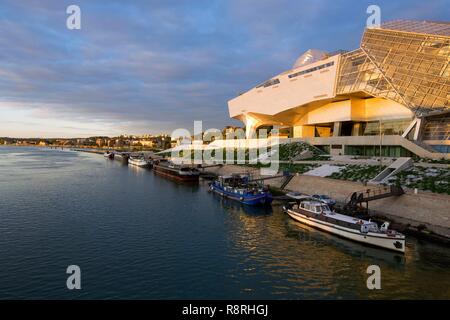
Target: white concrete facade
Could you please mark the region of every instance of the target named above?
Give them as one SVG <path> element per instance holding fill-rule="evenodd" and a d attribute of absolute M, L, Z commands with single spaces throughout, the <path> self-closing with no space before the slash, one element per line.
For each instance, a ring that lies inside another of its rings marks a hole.
<path fill-rule="evenodd" d="M 230 117 L 240 120 L 246 125 L 246 139 L 255 138 L 256 129 L 260 127 L 281 127 L 281 133 L 271 132 L 282 137 L 308 139 L 312 140 L 318 138 L 327 140 L 332 148 L 332 138 L 341 137 L 346 140 L 348 146 L 358 145 L 361 140 L 370 141 L 373 135 L 395 135 L 415 143 L 418 147 L 430 152 L 440 152 L 450 154 L 450 132 L 447 125 L 450 117 L 444 114 L 450 112 L 449 88 L 449 72 L 442 72 L 450 67 L 446 54 L 450 48 L 449 42 L 450 34 L 441 32 L 447 27 L 442 23 L 427 21 L 413 21 L 385 23 L 378 29 L 365 29 L 359 49 L 331 54 L 311 48 L 299 57 L 292 68 L 275 76 L 228 101 L 228 106 Z M 408 150 L 417 154 L 417 148 L 412 146 Z M 403 143 L 399 150 L 405 154 L 404 145 L 409 143 Z M 343 153 L 344 145 L 340 151 L 335 148 L 334 153 Z M 379 121 L 381 129 L 376 133 L 376 126 Z M 420 70 L 426 70 L 426 80 Z M 386 125 L 383 132 L 382 123 Z"/>

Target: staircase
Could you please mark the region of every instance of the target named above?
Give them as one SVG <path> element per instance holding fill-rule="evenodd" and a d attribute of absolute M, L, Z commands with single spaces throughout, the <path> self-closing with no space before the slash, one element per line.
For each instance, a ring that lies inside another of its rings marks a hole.
<path fill-rule="evenodd" d="M 410 168 L 413 164 L 413 162 L 411 158 L 407 157 L 400 157 L 390 165 L 382 171 L 375 177 L 369 182 L 373 183 L 378 184 L 387 182 L 389 178 L 406 169 Z"/>

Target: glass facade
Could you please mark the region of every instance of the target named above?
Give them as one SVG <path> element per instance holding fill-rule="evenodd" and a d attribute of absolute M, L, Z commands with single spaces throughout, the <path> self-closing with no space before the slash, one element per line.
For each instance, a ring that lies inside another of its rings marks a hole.
<path fill-rule="evenodd" d="M 426 121 L 423 129 L 423 140 L 450 140 L 450 113 L 445 115 L 439 116 L 427 117 L 425 121 Z"/>
<path fill-rule="evenodd" d="M 332 123 L 330 124 L 322 124 L 314 126 L 314 136 L 317 137 L 329 137 L 333 136 L 333 125 Z"/>
<path fill-rule="evenodd" d="M 394 20 L 383 23 L 382 28 L 385 29 L 416 33 L 425 34 L 430 34 L 446 36 L 450 36 L 450 23 L 446 22 L 421 21 L 419 20 L 400 20 Z"/>
<path fill-rule="evenodd" d="M 405 104 L 402 99 L 389 83 L 386 80 L 379 69 L 371 61 L 368 57 L 361 49 L 357 49 L 357 50 L 344 54 L 341 58 L 340 68 L 338 77 L 337 94 L 346 94 L 356 92 L 364 92 L 370 95 L 387 98 Z"/>
<path fill-rule="evenodd" d="M 405 130 L 412 121 L 408 119 L 406 120 L 382 121 L 381 124 L 381 133 L 384 135 L 402 135 Z M 380 133 L 380 121 L 372 121 L 363 124 L 363 136 L 377 135 L 381 134 Z"/>
<path fill-rule="evenodd" d="M 372 146 L 364 146 L 346 145 L 344 148 L 345 155 L 366 156 L 372 157 L 373 156 L 380 156 L 380 147 L 376 145 Z M 382 152 L 382 156 L 389 157 L 410 157 L 414 154 L 400 146 L 382 146 L 381 150 Z"/>
<path fill-rule="evenodd" d="M 432 148 L 436 151 L 440 153 L 450 153 L 450 145 L 432 145 Z"/>
<path fill-rule="evenodd" d="M 449 24 L 441 23 L 399 21 L 385 24 L 380 28 L 366 29 L 362 41 L 360 49 L 342 55 L 338 79 L 337 94 L 345 94 L 361 91 L 377 97 L 384 97 L 402 104 L 422 115 L 433 110 L 448 109 L 450 105 L 450 33 Z M 432 32 L 426 35 L 425 31 Z"/>

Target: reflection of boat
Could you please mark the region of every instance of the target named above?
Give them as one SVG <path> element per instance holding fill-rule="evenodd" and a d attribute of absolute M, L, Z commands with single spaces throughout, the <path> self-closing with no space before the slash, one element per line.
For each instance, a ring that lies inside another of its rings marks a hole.
<path fill-rule="evenodd" d="M 110 152 L 111 151 L 107 151 L 104 153 L 104 157 L 106 158 L 113 159 L 114 157 L 114 153 Z"/>
<path fill-rule="evenodd" d="M 215 181 L 210 184 L 210 190 L 220 195 L 240 202 L 244 204 L 251 205 L 270 204 L 273 199 L 269 190 L 262 185 L 252 182 L 248 175 L 243 175 L 236 174 L 229 176 L 221 176 Z"/>
<path fill-rule="evenodd" d="M 147 168 L 152 166 L 152 162 L 145 159 L 143 155 L 139 156 L 130 156 L 130 158 L 128 160 L 128 164 L 131 165 L 140 167 Z"/>
<path fill-rule="evenodd" d="M 212 196 L 217 198 L 223 208 L 230 212 L 238 214 L 244 214 L 248 216 L 260 216 L 269 215 L 273 213 L 272 206 L 253 206 L 245 205 L 241 203 L 219 195 L 220 194 L 213 193 Z"/>
<path fill-rule="evenodd" d="M 375 222 L 358 219 L 331 211 L 327 205 L 317 200 L 303 200 L 296 203 L 290 203 L 285 209 L 289 216 L 298 221 L 305 224 L 316 228 L 348 239 L 366 244 L 404 253 L 405 247 L 405 236 L 393 230 L 388 229 L 389 223 L 386 222 L 379 228 Z"/>
<path fill-rule="evenodd" d="M 319 243 L 335 248 L 342 252 L 350 255 L 354 257 L 361 257 L 373 259 L 380 262 L 382 261 L 393 266 L 404 266 L 406 260 L 405 253 L 393 251 L 377 247 L 364 245 L 364 244 L 346 239 L 342 237 L 338 237 L 330 233 L 322 232 L 316 228 L 304 224 L 293 219 L 291 219 L 290 223 L 286 224 L 287 230 L 287 237 L 292 238 L 301 239 L 303 243 L 310 242 L 316 247 Z"/>
<path fill-rule="evenodd" d="M 159 175 L 175 179 L 176 180 L 186 182 L 198 182 L 200 173 L 197 169 L 190 166 L 172 164 L 174 163 L 167 161 L 156 161 L 153 165 L 154 172 Z"/>

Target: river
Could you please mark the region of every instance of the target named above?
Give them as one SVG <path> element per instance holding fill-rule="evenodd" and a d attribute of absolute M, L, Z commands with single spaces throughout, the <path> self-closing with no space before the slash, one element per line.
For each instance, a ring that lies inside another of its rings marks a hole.
<path fill-rule="evenodd" d="M 152 170 L 129 167 L 96 154 L 28 147 L 0 147 L 0 299 L 253 299 L 407 299 L 450 298 L 450 248 L 408 237 L 405 255 L 360 245 L 301 225 L 284 214 L 278 204 L 268 208 L 250 208 L 228 201 L 208 192 L 206 181 L 196 185 L 181 185 L 153 174 Z M 77 264 L 81 270 L 81 290 L 68 290 L 66 286 L 66 267 Z M 368 290 L 366 268 L 371 265 L 379 265 L 381 272 L 381 290 Z"/>

